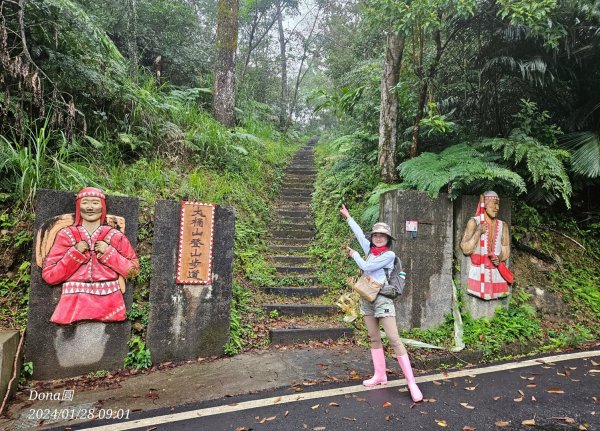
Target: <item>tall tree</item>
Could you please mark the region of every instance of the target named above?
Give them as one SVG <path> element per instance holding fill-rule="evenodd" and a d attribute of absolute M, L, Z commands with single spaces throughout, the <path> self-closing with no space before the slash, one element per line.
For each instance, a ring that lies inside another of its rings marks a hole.
<path fill-rule="evenodd" d="M 283 22 L 283 10 L 284 6 L 282 0 L 277 3 L 277 11 L 278 31 L 280 50 L 281 76 L 281 88 L 279 116 L 279 125 L 282 130 L 286 129 L 287 112 L 288 104 L 287 62 L 286 49 L 287 41 L 285 37 Z"/>
<path fill-rule="evenodd" d="M 216 48 L 216 56 L 214 78 L 212 112 L 216 120 L 228 127 L 233 127 L 235 124 L 235 60 L 237 47 L 239 0 L 218 0 L 217 6 L 218 10 L 217 19 Z"/>
<path fill-rule="evenodd" d="M 400 71 L 404 49 L 405 37 L 396 31 L 392 31 L 387 34 L 386 52 L 381 81 L 381 97 L 378 154 L 378 161 L 381 173 L 382 180 L 387 183 L 392 183 L 397 181 L 398 177 L 396 169 L 396 154 L 398 107 L 398 100 L 395 89 L 399 82 Z"/>

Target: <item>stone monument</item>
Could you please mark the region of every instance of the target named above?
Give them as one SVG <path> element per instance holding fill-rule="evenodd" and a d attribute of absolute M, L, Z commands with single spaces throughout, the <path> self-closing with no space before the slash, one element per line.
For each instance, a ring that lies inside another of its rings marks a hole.
<path fill-rule="evenodd" d="M 31 283 L 25 354 L 25 361 L 33 361 L 33 378 L 38 379 L 51 379 L 75 376 L 102 369 L 117 369 L 123 367 L 123 360 L 127 354 L 130 335 L 130 323 L 125 318 L 126 310 L 132 303 L 132 291 L 126 288 L 125 278 L 136 273 L 138 264 L 134 251 L 138 221 L 139 203 L 137 198 L 106 196 L 97 188 L 85 188 L 77 194 L 59 191 L 41 190 L 37 193 L 35 229 L 36 237 L 33 259 L 37 264 L 31 266 Z"/>
<path fill-rule="evenodd" d="M 441 194 L 434 200 L 423 192 L 398 190 L 387 192 L 382 196 L 379 219 L 389 224 L 393 235 L 398 238 L 394 245 L 394 250 L 401 260 L 406 274 L 406 286 L 402 295 L 395 300 L 396 310 L 396 319 L 399 327 L 404 329 L 415 328 L 430 328 L 443 323 L 446 315 L 452 313 L 452 268 L 453 232 L 452 203 L 446 194 Z"/>
<path fill-rule="evenodd" d="M 232 208 L 198 202 L 157 201 L 156 205 L 153 247 L 153 274 L 150 285 L 150 311 L 148 333 L 148 344 L 154 363 L 193 359 L 203 356 L 224 354 L 224 345 L 228 342 L 232 291 L 232 268 L 235 219 Z"/>

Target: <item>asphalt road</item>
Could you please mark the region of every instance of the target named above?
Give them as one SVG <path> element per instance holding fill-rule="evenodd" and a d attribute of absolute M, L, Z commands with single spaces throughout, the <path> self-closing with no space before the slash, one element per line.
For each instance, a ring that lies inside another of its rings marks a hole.
<path fill-rule="evenodd" d="M 234 397 L 172 409 L 132 413 L 129 422 L 110 420 L 89 422 L 68 428 L 73 430 L 118 431 L 127 429 L 160 431 L 189 430 L 238 430 L 312 430 L 316 431 L 389 430 L 600 430 L 600 351 L 549 357 L 421 376 L 419 384 L 425 398 L 423 403 L 413 404 L 402 380 L 390 381 L 387 386 L 367 390 L 357 383 L 299 386 L 238 397 Z"/>

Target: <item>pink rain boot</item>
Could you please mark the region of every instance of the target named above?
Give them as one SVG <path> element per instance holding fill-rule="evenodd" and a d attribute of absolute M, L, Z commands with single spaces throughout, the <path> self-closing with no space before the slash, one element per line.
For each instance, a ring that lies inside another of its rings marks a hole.
<path fill-rule="evenodd" d="M 374 367 L 374 374 L 372 378 L 367 380 L 363 381 L 363 385 L 369 387 L 374 386 L 380 384 L 387 384 L 386 366 L 385 357 L 383 348 L 378 349 L 371 349 L 371 354 Z"/>
<path fill-rule="evenodd" d="M 416 383 L 411 366 L 409 359 L 408 354 L 397 357 L 401 368 L 407 382 L 407 385 L 411 395 L 412 400 L 416 403 L 422 401 L 423 396 Z"/>

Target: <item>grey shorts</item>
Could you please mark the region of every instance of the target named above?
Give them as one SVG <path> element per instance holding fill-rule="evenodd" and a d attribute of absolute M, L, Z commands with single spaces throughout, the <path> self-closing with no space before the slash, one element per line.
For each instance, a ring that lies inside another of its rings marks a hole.
<path fill-rule="evenodd" d="M 360 301 L 360 309 L 361 315 L 373 316 L 377 318 L 386 317 L 395 317 L 395 308 L 393 300 L 382 295 L 377 295 L 376 299 L 373 302 L 369 302 L 361 298 Z"/>

